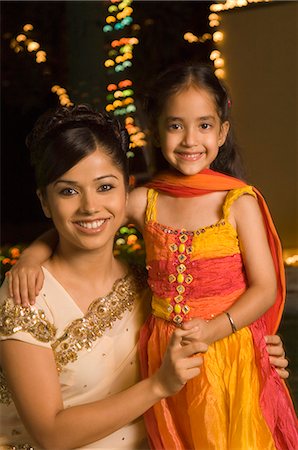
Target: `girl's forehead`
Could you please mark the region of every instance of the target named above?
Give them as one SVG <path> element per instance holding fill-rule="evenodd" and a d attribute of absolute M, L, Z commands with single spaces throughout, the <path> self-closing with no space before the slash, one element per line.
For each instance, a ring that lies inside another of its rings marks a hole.
<path fill-rule="evenodd" d="M 196 86 L 191 85 L 183 88 L 169 96 L 167 100 L 164 105 L 163 112 L 173 109 L 183 109 L 191 107 L 208 109 L 217 110 L 216 102 L 213 94 L 209 90 Z"/>

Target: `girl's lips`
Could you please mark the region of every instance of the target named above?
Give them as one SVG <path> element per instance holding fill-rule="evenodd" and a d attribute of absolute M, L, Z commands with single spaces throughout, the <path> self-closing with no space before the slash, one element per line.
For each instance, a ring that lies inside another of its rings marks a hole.
<path fill-rule="evenodd" d="M 88 234 L 93 234 L 102 231 L 106 223 L 107 223 L 108 219 L 100 219 L 102 220 L 84 221 L 79 221 L 73 222 L 76 227 L 82 232 Z"/>
<path fill-rule="evenodd" d="M 188 153 L 184 152 L 177 152 L 178 157 L 185 160 L 190 161 L 196 161 L 202 158 L 203 155 L 205 155 L 205 152 Z"/>

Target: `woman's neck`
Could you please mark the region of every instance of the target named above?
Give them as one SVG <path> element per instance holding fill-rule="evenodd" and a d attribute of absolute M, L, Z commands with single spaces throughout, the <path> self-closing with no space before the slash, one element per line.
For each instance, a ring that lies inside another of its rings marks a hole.
<path fill-rule="evenodd" d="M 46 265 L 51 270 L 58 273 L 76 274 L 76 277 L 90 281 L 95 280 L 98 282 L 101 280 L 115 279 L 123 276 L 126 270 L 125 266 L 114 258 L 112 245 L 98 250 L 84 250 L 76 248 L 69 248 L 62 244 L 58 244 L 56 250 Z"/>

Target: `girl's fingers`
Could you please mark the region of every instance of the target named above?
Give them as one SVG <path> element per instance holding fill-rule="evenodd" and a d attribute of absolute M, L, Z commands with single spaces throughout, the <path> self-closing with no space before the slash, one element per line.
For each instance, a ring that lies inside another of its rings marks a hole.
<path fill-rule="evenodd" d="M 268 345 L 275 345 L 279 346 L 282 345 L 282 341 L 279 335 L 267 335 L 269 336 L 265 336 L 265 341 L 267 344 Z"/>
<path fill-rule="evenodd" d="M 30 304 L 34 304 L 35 303 L 36 291 L 36 287 L 37 279 L 35 274 L 28 274 L 27 282 L 28 284 L 28 295 Z M 22 296 L 22 291 L 21 294 Z"/>
<path fill-rule="evenodd" d="M 8 288 L 9 296 L 12 297 L 13 297 L 12 280 L 12 276 L 10 271 L 7 271 L 5 274 L 6 280 L 7 278 Z"/>
<path fill-rule="evenodd" d="M 44 275 L 41 269 L 38 273 L 36 283 L 36 296 L 37 296 L 42 288 L 44 281 Z"/>
<path fill-rule="evenodd" d="M 285 369 L 277 369 L 276 367 L 276 370 L 279 376 L 283 379 L 287 379 L 289 376 L 289 372 Z"/>
<path fill-rule="evenodd" d="M 283 358 L 271 356 L 269 358 L 271 364 L 277 369 L 285 369 L 288 365 L 288 360 L 285 358 Z"/>
<path fill-rule="evenodd" d="M 25 307 L 29 306 L 28 289 L 28 279 L 26 274 L 19 274 L 18 277 L 19 279 L 18 294 L 20 298 L 22 306 Z"/>

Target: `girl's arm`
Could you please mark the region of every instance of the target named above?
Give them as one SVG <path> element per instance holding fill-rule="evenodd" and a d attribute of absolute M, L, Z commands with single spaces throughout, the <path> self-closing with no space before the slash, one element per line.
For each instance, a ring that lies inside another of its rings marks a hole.
<path fill-rule="evenodd" d="M 273 262 L 268 242 L 261 212 L 256 199 L 248 195 L 244 195 L 235 201 L 232 206 L 230 220 L 237 230 L 241 247 L 241 252 L 246 272 L 248 287 L 235 303 L 227 310 L 237 330 L 249 325 L 265 313 L 274 303 L 276 296 L 276 276 Z M 232 333 L 232 327 L 227 315 L 223 313 L 207 323 L 200 319 L 200 324 L 201 332 L 198 333 L 197 338 L 209 344 L 225 337 Z M 187 330 L 187 324 L 183 326 Z"/>
<path fill-rule="evenodd" d="M 1 363 L 16 406 L 23 422 L 29 433 L 42 448 L 51 450 L 55 449 L 60 450 L 80 447 L 96 441 L 112 433 L 137 418 L 158 401 L 179 391 L 188 380 L 199 374 L 202 358 L 195 354 L 207 351 L 207 345 L 202 343 L 193 343 L 186 346 L 181 346 L 181 340 L 186 332 L 180 329 L 175 331 L 170 342 L 161 367 L 154 375 L 119 393 L 99 401 L 64 409 L 56 366 L 52 350 L 16 340 L 8 340 L 0 342 L 1 354 Z"/>
<path fill-rule="evenodd" d="M 35 303 L 35 299 L 42 287 L 44 278 L 41 267 L 42 263 L 50 257 L 56 247 L 58 240 L 58 235 L 55 229 L 51 229 L 43 234 L 34 241 L 22 252 L 19 260 L 7 274 L 9 290 L 9 295 L 14 298 L 15 304 L 22 304 L 22 306 L 27 306 Z"/>
<path fill-rule="evenodd" d="M 56 247 L 58 240 L 58 236 L 56 231 L 52 229 L 39 237 L 24 250 L 21 255 L 19 260 L 7 274 L 10 296 L 13 297 L 15 304 L 22 304 L 22 306 L 27 306 L 35 303 L 35 299 L 43 285 L 43 273 L 41 269 L 42 263 L 50 257 Z M 147 199 L 147 188 L 140 187 L 133 190 L 129 195 L 127 211 L 126 223 L 134 223 L 142 232 L 145 219 L 145 214 Z"/>

